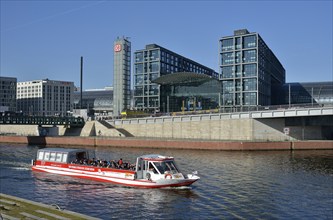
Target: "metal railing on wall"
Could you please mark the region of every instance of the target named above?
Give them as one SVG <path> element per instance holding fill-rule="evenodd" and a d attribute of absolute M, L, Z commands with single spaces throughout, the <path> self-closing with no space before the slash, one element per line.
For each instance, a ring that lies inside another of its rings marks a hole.
<path fill-rule="evenodd" d="M 122 119 L 108 120 L 109 123 L 115 126 L 119 125 L 134 124 L 151 124 L 171 122 L 179 122 L 198 121 L 217 120 L 226 119 L 261 118 L 276 118 L 293 117 L 310 116 L 333 115 L 333 106 L 325 107 L 312 107 L 310 108 L 302 107 L 298 107 L 286 108 L 266 109 L 259 111 L 240 112 L 222 113 L 201 114 L 185 115 L 166 116 L 142 118 Z"/>

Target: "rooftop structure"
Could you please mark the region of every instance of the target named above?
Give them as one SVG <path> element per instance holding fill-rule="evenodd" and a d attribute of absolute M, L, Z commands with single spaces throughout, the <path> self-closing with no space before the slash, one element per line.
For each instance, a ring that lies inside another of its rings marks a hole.
<path fill-rule="evenodd" d="M 161 85 L 161 92 L 160 99 L 162 103 L 162 111 L 165 112 L 196 111 L 216 109 L 220 106 L 221 88 L 221 84 L 218 79 L 212 77 L 204 74 L 195 73 L 187 72 L 182 72 L 178 73 L 174 73 L 165 75 L 160 77 L 153 81 L 153 82 Z"/>

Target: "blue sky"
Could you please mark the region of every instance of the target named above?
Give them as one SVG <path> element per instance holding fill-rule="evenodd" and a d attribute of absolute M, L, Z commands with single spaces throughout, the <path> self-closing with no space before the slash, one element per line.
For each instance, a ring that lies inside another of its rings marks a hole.
<path fill-rule="evenodd" d="M 333 81 L 332 70 L 332 25 L 332 1 L 149 1 L 11 1 L 1 0 L 1 26 L 0 46 L 1 54 L 0 76 L 17 77 L 18 81 L 25 81 L 48 78 L 55 80 L 73 81 L 78 87 L 80 82 L 80 57 L 84 56 L 84 89 L 101 88 L 112 85 L 113 73 L 113 41 L 119 36 L 130 37 L 133 52 L 144 48 L 146 44 L 155 43 L 209 67 L 219 72 L 218 42 L 221 37 L 233 35 L 234 30 L 246 28 L 251 32 L 258 32 L 280 61 L 286 70 L 286 82 L 310 82 Z"/>

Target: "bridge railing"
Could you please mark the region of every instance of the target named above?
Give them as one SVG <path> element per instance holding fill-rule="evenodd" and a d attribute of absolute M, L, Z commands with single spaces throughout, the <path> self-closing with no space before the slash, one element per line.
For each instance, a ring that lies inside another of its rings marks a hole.
<path fill-rule="evenodd" d="M 74 127 L 83 127 L 85 123 L 84 119 L 80 117 L 58 117 L 38 116 L 23 116 L 19 115 L 21 116 L 0 116 L 0 124 L 4 124 L 33 125 L 62 125 Z"/>
<path fill-rule="evenodd" d="M 218 113 L 210 114 L 188 115 L 166 116 L 158 117 L 138 118 L 126 119 L 122 119 L 108 120 L 109 123 L 116 126 L 126 124 L 149 124 L 169 122 L 175 122 L 198 121 L 216 120 L 227 119 L 231 119 L 254 118 L 274 118 L 293 117 L 310 116 L 314 116 L 333 115 L 333 106 L 331 107 L 327 107 L 305 108 L 293 108 L 274 110 L 257 111 L 249 112 Z"/>

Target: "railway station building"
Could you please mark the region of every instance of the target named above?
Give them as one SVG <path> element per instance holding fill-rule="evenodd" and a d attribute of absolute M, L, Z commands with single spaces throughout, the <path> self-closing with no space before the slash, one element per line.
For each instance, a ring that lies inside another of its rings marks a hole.
<path fill-rule="evenodd" d="M 166 75 L 177 73 L 181 74 L 187 72 L 206 75 L 206 76 L 218 79 L 218 73 L 207 67 L 156 44 L 148 44 L 144 49 L 136 51 L 134 55 L 134 108 L 138 110 L 150 112 L 156 112 L 163 111 L 163 109 L 167 110 L 167 100 L 165 100 L 166 94 L 160 87 L 158 83 L 153 80 Z M 178 80 L 183 79 L 178 77 L 174 77 Z M 185 86 L 183 82 L 182 86 Z"/>

